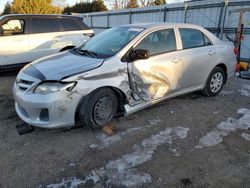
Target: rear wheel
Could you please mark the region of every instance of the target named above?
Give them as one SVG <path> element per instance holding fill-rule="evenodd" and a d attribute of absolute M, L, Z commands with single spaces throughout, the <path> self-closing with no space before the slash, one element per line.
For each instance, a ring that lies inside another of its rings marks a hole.
<path fill-rule="evenodd" d="M 204 94 L 208 96 L 215 96 L 219 94 L 223 88 L 224 85 L 226 80 L 226 75 L 225 71 L 221 68 L 216 66 L 210 74 L 207 80 L 206 85 L 203 91 Z"/>
<path fill-rule="evenodd" d="M 117 111 L 118 105 L 118 101 L 117 97 L 113 91 L 111 89 L 107 88 L 103 88 L 96 91 L 95 91 L 86 97 L 82 103 L 79 109 L 79 118 L 82 125 L 88 128 L 101 128 L 112 120 L 115 115 Z"/>

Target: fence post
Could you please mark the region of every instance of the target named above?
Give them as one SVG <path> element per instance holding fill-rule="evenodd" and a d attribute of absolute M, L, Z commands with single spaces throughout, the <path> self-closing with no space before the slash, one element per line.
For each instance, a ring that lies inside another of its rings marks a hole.
<path fill-rule="evenodd" d="M 221 4 L 221 8 L 219 17 L 218 28 L 219 31 L 217 32 L 217 36 L 218 38 L 221 31 L 222 25 L 221 27 L 222 23 L 222 20 L 225 6 L 225 2 L 222 2 Z"/>
<path fill-rule="evenodd" d="M 132 22 L 132 11 L 130 9 L 129 14 L 129 24 L 133 23 Z"/>
<path fill-rule="evenodd" d="M 189 4 L 185 3 L 184 12 L 184 23 L 188 22 L 187 21 L 187 15 L 188 5 Z"/>
<path fill-rule="evenodd" d="M 91 28 L 93 28 L 93 19 L 92 15 L 90 16 Z"/>
<path fill-rule="evenodd" d="M 221 27 L 220 38 L 221 40 L 223 37 L 224 29 L 226 17 L 227 15 L 226 16 L 228 6 L 229 0 L 224 0 L 224 5 L 225 3 L 224 7 L 223 22 Z"/>
<path fill-rule="evenodd" d="M 109 12 L 107 12 L 107 29 L 108 29 L 110 24 L 109 21 Z"/>
<path fill-rule="evenodd" d="M 166 22 L 166 18 L 167 8 L 165 5 L 164 10 L 164 22 Z"/>

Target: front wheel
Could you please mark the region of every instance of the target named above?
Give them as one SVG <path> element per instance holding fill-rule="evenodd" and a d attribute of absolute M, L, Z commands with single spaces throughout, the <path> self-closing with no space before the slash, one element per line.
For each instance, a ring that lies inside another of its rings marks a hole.
<path fill-rule="evenodd" d="M 82 103 L 79 109 L 79 118 L 82 125 L 88 128 L 101 128 L 112 120 L 116 113 L 118 108 L 118 101 L 117 97 L 113 91 L 111 89 L 107 88 L 103 88 L 96 91 L 95 91 L 86 97 Z"/>
<path fill-rule="evenodd" d="M 208 96 L 215 96 L 219 94 L 223 88 L 224 85 L 226 80 L 226 75 L 225 71 L 221 68 L 216 66 L 210 74 L 207 80 L 206 85 L 203 91 L 204 94 Z"/>

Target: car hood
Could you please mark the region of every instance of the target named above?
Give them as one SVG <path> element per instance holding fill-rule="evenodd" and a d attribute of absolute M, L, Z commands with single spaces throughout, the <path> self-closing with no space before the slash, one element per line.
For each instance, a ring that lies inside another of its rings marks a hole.
<path fill-rule="evenodd" d="M 43 58 L 37 60 L 31 63 L 22 70 L 25 73 L 29 75 L 37 78 L 41 80 L 61 80 L 67 77 L 68 77 L 84 72 L 94 69 L 102 65 L 104 61 L 104 59 L 100 59 L 94 58 L 87 56 L 80 55 L 72 53 L 69 51 L 65 52 L 64 52 L 53 55 Z"/>

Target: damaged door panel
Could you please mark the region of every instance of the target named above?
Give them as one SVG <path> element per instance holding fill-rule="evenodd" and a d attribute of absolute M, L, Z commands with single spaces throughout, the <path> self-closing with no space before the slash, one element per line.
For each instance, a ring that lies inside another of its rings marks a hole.
<path fill-rule="evenodd" d="M 156 31 L 149 34 L 133 49 L 144 49 L 149 51 L 150 55 L 149 59 L 144 59 L 136 60 L 128 64 L 130 83 L 134 100 L 139 101 L 149 101 L 161 98 L 167 96 L 171 92 L 179 89 L 179 84 L 181 76 L 182 62 L 178 56 L 178 52 L 176 50 L 176 41 L 174 31 L 173 29 L 165 29 Z"/>

